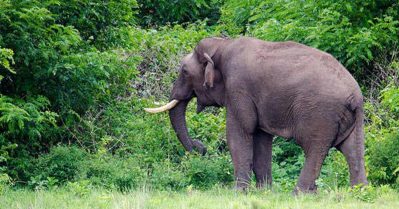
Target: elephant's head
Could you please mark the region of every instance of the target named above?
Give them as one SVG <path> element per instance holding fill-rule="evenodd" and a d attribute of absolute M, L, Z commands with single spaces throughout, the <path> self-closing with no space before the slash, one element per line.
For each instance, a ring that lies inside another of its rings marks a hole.
<path fill-rule="evenodd" d="M 180 141 L 187 151 L 192 151 L 194 147 L 202 154 L 206 154 L 206 148 L 200 141 L 192 140 L 188 135 L 185 117 L 186 106 L 193 97 L 197 97 L 197 112 L 201 112 L 206 106 L 224 106 L 224 86 L 222 72 L 217 68 L 220 63 L 220 53 L 228 40 L 220 38 L 208 38 L 202 40 L 195 48 L 193 52 L 184 57 L 181 62 L 178 77 L 174 84 L 171 94 L 169 103 L 159 108 L 146 108 L 147 112 L 155 113 L 170 110 L 169 114 L 172 125 Z"/>

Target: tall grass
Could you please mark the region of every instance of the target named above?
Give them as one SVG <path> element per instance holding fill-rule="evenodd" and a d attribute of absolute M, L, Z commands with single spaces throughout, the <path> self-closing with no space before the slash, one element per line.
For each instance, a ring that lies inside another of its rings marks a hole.
<path fill-rule="evenodd" d="M 112 192 L 103 190 L 92 190 L 88 193 L 81 195 L 75 194 L 66 188 L 49 191 L 33 191 L 25 190 L 7 191 L 4 195 L 0 196 L 0 208 L 29 208 L 33 209 L 40 208 L 116 208 L 174 208 L 248 208 L 327 208 L 331 209 L 338 208 L 399 208 L 399 197 L 398 193 L 386 187 L 362 190 L 347 190 L 321 191 L 316 195 L 307 195 L 293 196 L 288 193 L 265 190 L 261 190 L 251 191 L 247 193 L 238 193 L 229 189 L 221 188 L 205 191 L 190 190 L 178 192 L 171 192 L 151 191 L 145 188 L 127 193 Z M 373 192 L 373 198 L 369 200 L 360 198 L 366 194 L 370 195 Z"/>

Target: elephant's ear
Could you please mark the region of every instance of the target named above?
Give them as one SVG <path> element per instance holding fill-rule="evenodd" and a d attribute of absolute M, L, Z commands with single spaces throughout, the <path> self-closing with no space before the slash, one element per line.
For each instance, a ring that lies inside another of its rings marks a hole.
<path fill-rule="evenodd" d="M 210 56 L 206 53 L 204 53 L 204 56 L 207 61 L 207 62 L 204 74 L 204 79 L 205 77 L 204 83 L 204 87 L 208 87 L 213 88 L 215 77 L 215 68 L 214 63 Z"/>
<path fill-rule="evenodd" d="M 212 37 L 214 38 L 206 38 L 201 40 L 195 48 L 194 51 L 196 52 L 199 62 L 202 63 L 208 62 L 208 59 L 204 56 L 205 52 L 210 57 L 214 57 L 215 54 L 220 45 L 225 41 L 225 39 L 216 37 Z"/>
<path fill-rule="evenodd" d="M 194 50 L 199 62 L 202 64 L 206 65 L 204 73 L 204 86 L 207 87 L 213 87 L 215 82 L 218 82 L 221 76 L 220 77 L 220 72 L 216 70 L 216 67 L 214 62 L 211 58 L 215 59 L 217 52 L 218 48 L 223 44 L 225 43 L 226 39 L 222 38 L 214 37 L 212 38 L 206 38 L 201 40 Z"/>

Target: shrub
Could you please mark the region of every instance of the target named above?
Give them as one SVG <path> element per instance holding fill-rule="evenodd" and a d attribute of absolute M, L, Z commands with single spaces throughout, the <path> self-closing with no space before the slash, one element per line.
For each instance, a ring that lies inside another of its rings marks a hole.
<path fill-rule="evenodd" d="M 114 51 L 100 52 L 95 50 L 91 52 L 72 54 L 64 57 L 54 66 L 47 72 L 52 75 L 52 79 L 45 84 L 46 93 L 54 103 L 55 108 L 67 112 L 71 110 L 81 115 L 86 112 L 89 108 L 94 107 L 100 103 L 105 103 L 117 97 L 128 95 L 132 90 L 129 85 L 131 79 L 134 79 L 137 72 L 136 67 L 138 60 L 135 56 L 124 57 L 124 51 Z"/>
<path fill-rule="evenodd" d="M 1 166 L 3 166 L 6 158 L 14 160 L 7 160 L 8 173 L 19 180 L 26 180 L 25 171 L 29 166 L 27 159 L 45 152 L 56 143 L 76 141 L 80 139 L 70 129 L 80 128 L 81 116 L 90 109 L 95 109 L 119 97 L 130 95 L 132 90 L 130 83 L 137 73 L 136 66 L 139 61 L 139 57 L 121 49 L 112 50 L 101 45 L 101 39 L 110 34 L 116 28 L 133 24 L 134 6 L 135 0 L 113 1 L 77 1 L 66 3 L 66 1 L 35 1 L 1 1 L 0 6 L 1 11 L 0 18 L 0 99 L 1 156 Z M 79 16 L 75 15 L 75 9 L 79 9 Z M 89 38 L 95 34 L 95 40 Z M 87 131 L 77 130 L 81 133 Z M 106 40 L 110 43 L 114 40 Z"/>
<path fill-rule="evenodd" d="M 78 196 L 82 197 L 87 195 L 90 193 L 91 185 L 90 187 L 90 182 L 87 180 L 78 180 L 80 181 L 72 182 L 68 182 L 66 186 L 66 189 L 71 193 L 77 196 Z"/>
<path fill-rule="evenodd" d="M 41 156 L 39 158 L 32 160 L 30 167 L 26 172 L 32 172 L 28 183 L 32 189 L 42 189 L 51 188 L 60 185 L 65 185 L 73 190 L 84 190 L 88 187 L 100 187 L 110 189 L 114 189 L 123 192 L 129 191 L 143 185 L 145 179 L 145 171 L 140 168 L 137 158 L 120 158 L 107 154 L 91 154 L 78 147 L 73 146 L 69 147 L 63 146 L 58 146 L 51 149 L 49 153 Z"/>
<path fill-rule="evenodd" d="M 41 184 L 48 184 L 49 179 L 55 180 L 57 184 L 65 184 L 66 182 L 73 181 L 80 178 L 82 175 L 81 169 L 84 167 L 83 161 L 89 156 L 86 152 L 76 147 L 67 147 L 59 146 L 51 149 L 49 153 L 41 156 L 37 159 L 33 161 L 33 173 L 30 180 L 30 184 L 32 187 L 36 187 Z"/>
<path fill-rule="evenodd" d="M 386 80 L 391 80 L 380 93 L 378 100 L 370 100 L 366 107 L 366 112 L 369 119 L 368 124 L 366 127 L 367 147 L 367 166 L 369 170 L 369 179 L 375 184 L 389 184 L 396 188 L 399 188 L 399 154 L 395 151 L 399 149 L 399 116 L 398 112 L 399 108 L 399 91 L 396 74 L 395 73 Z M 398 72 L 398 68 L 394 66 L 397 61 L 394 60 L 387 68 L 391 67 Z"/>
<path fill-rule="evenodd" d="M 139 11 L 140 21 L 141 25 L 146 26 L 159 26 L 164 25 L 170 23 L 177 23 L 179 24 L 189 22 L 194 22 L 198 20 L 209 19 L 209 24 L 215 24 L 219 18 L 220 13 L 219 8 L 223 0 L 181 0 L 174 3 L 164 0 L 138 0 L 140 7 L 140 13 Z"/>
<path fill-rule="evenodd" d="M 366 128 L 367 138 L 367 164 L 369 171 L 369 178 L 376 184 L 391 184 L 398 188 L 399 182 L 398 168 L 399 160 L 398 162 L 399 157 L 395 150 L 399 149 L 399 134 L 398 130 L 399 124 L 398 119 L 391 118 L 394 114 L 380 106 L 380 110 L 376 110 L 371 104 L 368 104 L 368 110 L 371 122 Z M 387 103 L 384 99 L 382 103 Z"/>
<path fill-rule="evenodd" d="M 136 188 L 145 184 L 146 175 L 146 171 L 141 169 L 139 165 L 138 159 L 134 158 L 120 158 L 115 156 L 109 155 L 105 155 L 101 156 L 94 155 L 91 159 L 86 160 L 84 168 L 79 168 L 85 171 L 85 177 L 82 179 L 86 179 L 91 185 L 111 189 L 115 189 L 122 192 L 126 192 Z"/>
<path fill-rule="evenodd" d="M 183 172 L 185 172 L 184 178 L 187 179 L 189 185 L 193 186 L 195 188 L 204 189 L 208 189 L 214 187 L 218 185 L 231 185 L 234 181 L 234 175 L 231 159 L 229 155 L 227 153 L 213 156 L 208 156 L 204 157 L 196 155 L 185 158 L 182 163 L 183 168 Z"/>
<path fill-rule="evenodd" d="M 114 40 L 110 38 L 115 29 L 129 25 L 133 25 L 137 22 L 136 18 L 138 7 L 136 0 L 113 0 L 107 1 L 95 0 L 69 1 L 57 0 L 55 1 L 45 1 L 44 5 L 50 12 L 54 14 L 55 23 L 67 26 L 72 26 L 79 31 L 80 36 L 89 43 L 91 43 L 101 49 L 110 48 L 110 46 L 114 46 Z"/>
<path fill-rule="evenodd" d="M 16 72 L 12 70 L 11 65 L 12 64 L 14 64 L 14 62 L 13 58 L 14 52 L 11 50 L 10 49 L 0 48 L 0 69 L 5 69 L 6 73 L 14 73 Z M 0 84 L 1 82 L 1 81 L 4 77 L 4 75 L 0 75 Z M 1 47 L 1 43 L 0 41 L 0 45 Z"/>
<path fill-rule="evenodd" d="M 273 162 L 272 167 L 272 171 L 273 181 L 283 189 L 288 191 L 291 190 L 294 186 L 298 177 L 304 161 L 304 157 L 302 149 L 296 144 L 292 141 L 288 141 L 280 137 L 278 137 L 273 141 L 272 158 Z"/>
<path fill-rule="evenodd" d="M 165 160 L 157 162 L 159 163 L 154 163 L 153 166 L 151 173 L 151 186 L 156 189 L 163 190 L 180 190 L 185 188 L 190 185 L 189 184 L 188 180 L 178 165 L 178 164 L 172 162 L 168 159 Z"/>
<path fill-rule="evenodd" d="M 350 187 L 349 181 L 350 183 L 349 169 L 348 164 L 343 154 L 335 149 L 331 149 L 323 165 L 320 177 L 317 181 L 317 187 L 329 190 L 335 190 L 342 187 Z"/>
<path fill-rule="evenodd" d="M 245 32 L 247 27 L 249 24 L 249 19 L 257 5 L 262 1 L 258 0 L 244 1 L 235 0 L 227 0 L 221 8 L 221 16 L 219 22 L 220 24 L 217 26 L 218 30 L 224 31 L 231 35 L 237 35 Z"/>
<path fill-rule="evenodd" d="M 389 109 L 392 113 L 396 114 L 396 116 L 399 116 L 399 87 L 392 86 L 385 88 L 381 93 L 382 101 L 382 105 Z"/>
<path fill-rule="evenodd" d="M 87 110 L 87 106 L 94 106 L 99 100 L 99 94 L 107 95 L 102 101 L 109 99 L 110 94 L 114 97 L 119 96 L 121 92 L 115 89 L 129 91 L 129 80 L 134 78 L 138 56 L 124 56 L 129 53 L 123 50 L 98 51 L 101 47 L 96 48 L 87 43 L 85 39 L 91 36 L 104 36 L 110 34 L 109 27 L 115 28 L 130 26 L 134 12 L 130 9 L 134 6 L 135 0 L 124 0 L 122 1 L 76 1 L 67 3 L 63 1 L 46 1 L 39 3 L 39 1 L 24 2 L 20 1 L 4 2 L 0 18 L 1 32 L 0 36 L 1 44 L 13 51 L 15 64 L 13 68 L 17 74 L 8 73 L 7 78 L 2 81 L 0 88 L 1 92 L 8 95 L 13 94 L 17 95 L 40 94 L 49 98 L 54 109 L 61 112 L 75 111 L 80 114 Z M 2 49 L 2 57 L 7 54 L 7 58 L 2 58 L 2 65 L 7 66 L 7 62 L 10 58 L 10 53 L 4 54 Z M 80 16 L 72 15 L 76 12 L 77 8 Z M 114 47 L 113 40 L 109 40 Z"/>
<path fill-rule="evenodd" d="M 57 128 L 56 121 L 59 115 L 49 110 L 49 103 L 48 99 L 42 96 L 34 97 L 29 97 L 24 100 L 20 99 L 7 97 L 0 94 L 0 169 L 5 169 L 1 166 L 7 166 L 9 170 L 5 170 L 11 177 L 16 179 L 23 178 L 25 172 L 23 171 L 29 163 L 24 161 L 28 158 L 28 149 L 31 154 L 36 155 L 46 150 L 54 144 L 59 131 Z"/>
<path fill-rule="evenodd" d="M 197 155 L 186 155 L 181 162 L 177 164 L 167 160 L 155 163 L 150 176 L 149 177 L 151 181 L 151 186 L 157 189 L 165 190 L 179 190 L 188 188 L 205 189 L 213 188 L 218 185 L 231 185 L 234 181 L 232 164 L 229 155 L 227 154 L 202 157 Z"/>
<path fill-rule="evenodd" d="M 8 187 L 12 185 L 11 179 L 7 174 L 0 172 L 0 195 L 3 195 L 3 193 Z"/>
<path fill-rule="evenodd" d="M 383 133 L 383 137 L 379 137 L 368 143 L 369 147 L 368 152 L 368 166 L 370 170 L 369 177 L 374 183 L 379 184 L 387 184 L 394 185 L 397 189 L 399 185 L 399 156 L 396 151 L 399 149 L 399 134 L 397 131 L 398 126 L 396 130 L 388 131 L 388 133 Z"/>

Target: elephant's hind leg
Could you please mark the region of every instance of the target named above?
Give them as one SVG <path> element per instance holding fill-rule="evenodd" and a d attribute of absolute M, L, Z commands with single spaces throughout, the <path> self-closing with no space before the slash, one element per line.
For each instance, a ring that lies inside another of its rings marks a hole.
<path fill-rule="evenodd" d="M 271 187 L 272 181 L 272 175 L 271 171 L 272 163 L 272 144 L 273 136 L 267 133 L 260 130 L 257 130 L 254 135 L 254 145 L 253 151 L 254 149 L 253 162 L 253 170 L 255 175 L 256 181 L 256 186 L 261 189 L 266 183 L 268 187 Z"/>
<path fill-rule="evenodd" d="M 317 187 L 315 183 L 316 179 L 319 177 L 321 168 L 324 160 L 327 154 L 330 147 L 326 145 L 325 141 L 320 141 L 316 139 L 308 142 L 304 148 L 305 156 L 305 162 L 300 174 L 300 176 L 294 191 L 295 195 L 299 192 L 308 193 L 314 193 L 317 191 Z"/>
<path fill-rule="evenodd" d="M 357 139 L 356 136 L 356 130 L 354 130 L 345 141 L 343 141 L 338 147 L 337 145 L 337 149 L 341 151 L 345 157 L 349 167 L 350 173 L 350 181 L 352 186 L 359 184 L 367 185 L 368 184 L 365 173 L 364 152 L 364 141 L 361 139 Z"/>

